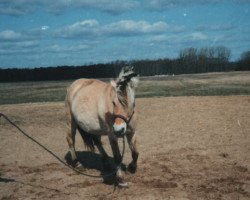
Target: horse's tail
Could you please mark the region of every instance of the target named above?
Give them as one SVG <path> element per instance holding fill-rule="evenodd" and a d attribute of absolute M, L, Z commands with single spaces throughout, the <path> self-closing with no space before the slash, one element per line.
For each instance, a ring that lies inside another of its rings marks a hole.
<path fill-rule="evenodd" d="M 93 152 L 95 151 L 95 149 L 94 144 L 99 141 L 98 140 L 97 136 L 93 135 L 88 133 L 83 130 L 78 126 L 77 128 L 82 137 L 82 138 L 87 149 L 88 149 Z"/>

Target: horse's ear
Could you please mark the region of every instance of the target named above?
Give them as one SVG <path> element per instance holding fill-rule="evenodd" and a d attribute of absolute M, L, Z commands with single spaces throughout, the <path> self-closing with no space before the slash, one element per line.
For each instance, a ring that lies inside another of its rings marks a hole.
<path fill-rule="evenodd" d="M 110 83 L 112 86 L 112 87 L 116 88 L 117 87 L 117 83 L 113 80 L 111 80 Z"/>

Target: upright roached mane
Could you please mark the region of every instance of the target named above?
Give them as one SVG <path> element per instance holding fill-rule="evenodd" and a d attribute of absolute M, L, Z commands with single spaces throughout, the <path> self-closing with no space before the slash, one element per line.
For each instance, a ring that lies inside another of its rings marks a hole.
<path fill-rule="evenodd" d="M 136 145 L 136 133 L 135 135 L 136 119 L 137 115 L 135 107 L 135 88 L 138 82 L 137 74 L 134 72 L 133 67 L 127 66 L 122 69 L 116 81 L 112 81 L 108 83 L 93 79 L 80 79 L 75 81 L 68 89 L 65 102 L 67 117 L 68 130 L 67 139 L 72 159 L 72 164 L 77 167 L 81 165 L 77 158 L 75 148 L 75 138 L 76 130 L 78 130 L 82 137 L 85 144 L 90 150 L 94 150 L 95 146 L 96 146 L 100 153 L 104 164 L 106 164 L 108 159 L 108 155 L 104 149 L 101 142 L 101 135 L 107 135 L 109 139 L 116 165 L 119 165 L 122 159 L 118 144 L 118 138 L 125 135 L 132 153 L 132 160 L 128 167 L 131 172 L 135 172 L 137 165 L 138 153 Z M 124 186 L 123 177 L 120 169 L 118 169 L 116 175 L 119 186 Z"/>
<path fill-rule="evenodd" d="M 127 100 L 126 95 L 130 95 L 130 98 L 133 99 L 134 97 L 134 91 L 130 91 L 132 90 L 129 88 L 134 88 L 137 86 L 138 80 L 136 77 L 137 77 L 137 75 L 132 69 L 134 68 L 126 67 L 125 69 L 124 67 L 119 76 L 117 80 L 117 92 L 118 98 L 121 102 L 122 103 L 127 104 Z M 129 86 L 129 87 L 126 86 L 130 85 Z"/>

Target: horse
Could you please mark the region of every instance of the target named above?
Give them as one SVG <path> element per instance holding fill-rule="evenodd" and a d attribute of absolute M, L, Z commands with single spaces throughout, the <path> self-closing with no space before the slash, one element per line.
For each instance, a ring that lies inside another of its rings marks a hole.
<path fill-rule="evenodd" d="M 116 180 L 118 185 L 122 187 L 128 185 L 124 180 L 123 175 L 119 166 L 123 160 L 119 150 L 118 141 L 119 138 L 126 136 L 129 147 L 131 151 L 132 160 L 128 166 L 128 170 L 133 173 L 136 171 L 139 153 L 136 146 L 136 133 L 135 133 L 137 114 L 135 106 L 135 89 L 138 84 L 138 76 L 130 65 L 125 67 L 123 67 L 116 81 L 112 80 L 108 83 L 95 79 L 79 79 L 75 81 L 69 86 L 65 100 L 65 104 L 68 130 L 66 139 L 68 143 L 69 149 L 74 167 L 82 167 L 79 161 L 78 161 L 75 149 L 75 140 L 76 130 L 78 130 L 83 139 L 85 145 L 90 151 L 94 151 L 96 146 L 102 159 L 104 166 L 108 159 L 108 155 L 103 147 L 101 140 L 101 136 L 106 135 L 108 137 L 111 147 L 115 164 L 117 168 L 115 175 Z"/>

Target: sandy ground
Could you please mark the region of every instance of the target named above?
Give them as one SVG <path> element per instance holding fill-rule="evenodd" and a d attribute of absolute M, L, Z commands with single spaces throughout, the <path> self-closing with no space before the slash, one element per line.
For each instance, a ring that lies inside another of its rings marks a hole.
<path fill-rule="evenodd" d="M 137 172 L 133 175 L 125 171 L 125 178 L 130 187 L 125 189 L 116 188 L 100 179 L 95 179 L 79 175 L 61 164 L 45 151 L 22 135 L 4 120 L 0 118 L 0 199 L 4 200 L 11 199 L 145 199 L 167 199 L 172 200 L 205 199 L 245 200 L 250 199 L 250 174 L 249 170 L 250 162 L 250 96 L 233 96 L 229 97 L 181 97 L 138 99 L 136 103 L 139 112 L 138 137 L 138 145 L 140 153 Z M 54 152 L 63 160 L 68 151 L 66 140 L 66 129 L 63 103 L 40 103 L 37 104 L 1 105 L 0 111 L 7 115 L 24 130 Z M 100 175 L 102 168 L 98 153 L 87 153 L 79 135 L 77 133 L 77 150 L 86 167 L 84 172 L 95 175 Z M 128 146 L 126 146 L 124 164 L 128 164 L 131 158 Z M 107 138 L 103 138 L 104 146 L 112 156 Z"/>

